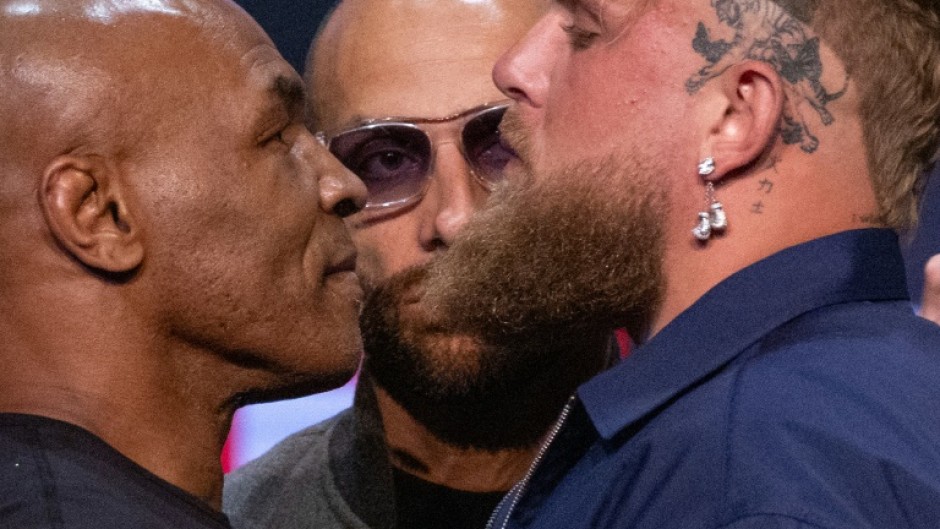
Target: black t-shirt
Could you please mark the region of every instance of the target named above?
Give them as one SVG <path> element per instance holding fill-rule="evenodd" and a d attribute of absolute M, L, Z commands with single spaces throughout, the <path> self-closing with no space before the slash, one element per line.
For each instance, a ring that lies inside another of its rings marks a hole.
<path fill-rule="evenodd" d="M 88 431 L 71 424 L 38 416 L 0 413 L 0 529 L 231 529 L 226 517 L 195 497 L 161 479 L 122 455 Z"/>
<path fill-rule="evenodd" d="M 396 527 L 400 529 L 484 529 L 492 512 L 506 492 L 493 492 L 479 493 L 456 490 L 425 481 L 399 469 L 393 468 L 398 520 Z"/>

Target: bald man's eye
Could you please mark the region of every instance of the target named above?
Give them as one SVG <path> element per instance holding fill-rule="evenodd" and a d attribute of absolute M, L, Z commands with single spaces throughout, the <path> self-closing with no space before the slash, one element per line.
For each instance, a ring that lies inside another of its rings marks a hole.
<path fill-rule="evenodd" d="M 362 153 L 358 160 L 353 164 L 355 168 L 354 172 L 365 180 L 372 181 L 393 181 L 410 178 L 415 174 L 421 172 L 422 162 L 411 153 L 405 150 L 392 148 L 384 148 Z"/>
<path fill-rule="evenodd" d="M 288 145 L 286 133 L 287 135 L 288 126 L 285 126 L 270 133 L 262 138 L 260 143 L 262 147 L 275 146 L 284 146 Z"/>

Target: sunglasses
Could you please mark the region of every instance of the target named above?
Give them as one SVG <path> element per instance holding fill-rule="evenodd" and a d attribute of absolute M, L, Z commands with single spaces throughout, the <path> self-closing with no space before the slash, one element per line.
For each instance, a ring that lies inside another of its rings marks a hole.
<path fill-rule="evenodd" d="M 368 193 L 365 209 L 376 209 L 402 207 L 420 200 L 427 188 L 434 161 L 435 146 L 459 137 L 459 149 L 476 179 L 486 190 L 491 190 L 503 177 L 503 169 L 515 155 L 500 139 L 498 126 L 508 106 L 508 101 L 477 107 L 448 117 L 419 119 L 389 118 L 370 120 L 358 126 L 331 135 L 321 131 L 316 135 L 342 163 L 365 183 Z"/>

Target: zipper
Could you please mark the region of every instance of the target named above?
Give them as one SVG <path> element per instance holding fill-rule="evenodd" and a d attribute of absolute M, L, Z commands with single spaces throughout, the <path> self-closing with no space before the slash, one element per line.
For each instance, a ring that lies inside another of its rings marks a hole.
<path fill-rule="evenodd" d="M 559 433 L 572 410 L 577 397 L 573 394 L 568 400 L 545 440 L 539 450 L 536 457 L 530 465 L 526 473 L 520 481 L 516 483 L 508 493 L 507 498 L 512 498 L 503 523 L 499 529 L 505 529 L 510 518 L 533 476 L 537 468 L 543 459 L 548 449 Z M 496 515 L 500 512 L 502 503 L 495 509 L 487 523 L 486 529 L 494 529 L 494 524 L 496 521 Z"/>

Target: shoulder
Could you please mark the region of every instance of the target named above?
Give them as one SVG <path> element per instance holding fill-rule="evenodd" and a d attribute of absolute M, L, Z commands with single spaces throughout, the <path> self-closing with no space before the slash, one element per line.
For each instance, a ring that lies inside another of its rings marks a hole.
<path fill-rule="evenodd" d="M 940 343 L 940 327 L 914 314 L 913 308 L 908 301 L 861 301 L 824 306 L 805 314 L 779 327 L 766 338 L 765 342 L 786 342 L 785 338 L 790 335 L 793 343 L 811 343 L 816 340 L 855 339 L 868 350 L 902 346 L 908 349 L 925 351 Z"/>
<path fill-rule="evenodd" d="M 228 476 L 223 491 L 223 509 L 237 528 L 254 528 L 277 527 L 284 529 L 310 529 L 327 527 L 365 529 L 365 526 L 352 510 L 338 486 L 331 465 L 330 443 L 339 441 L 347 432 L 342 431 L 354 417 L 353 409 L 348 409 L 335 417 L 294 434 L 277 445 L 264 455 Z"/>
<path fill-rule="evenodd" d="M 765 424 L 788 428 L 792 437 L 797 427 L 823 429 L 848 439 L 862 440 L 893 439 L 898 443 L 906 434 L 911 440 L 928 438 L 940 442 L 940 407 L 934 405 L 940 397 L 940 328 L 915 316 L 903 303 L 854 303 L 830 307 L 808 314 L 773 331 L 743 356 L 736 370 L 731 403 L 732 418 L 752 426 Z"/>
<path fill-rule="evenodd" d="M 912 523 L 906 512 L 922 513 L 926 517 L 940 517 L 940 406 L 940 383 L 940 331 L 894 304 L 872 303 L 830 307 L 801 317 L 773 332 L 751 350 L 736 371 L 729 407 L 726 455 L 730 500 L 743 501 L 758 512 L 782 512 L 800 519 L 800 513 L 814 513 L 805 517 L 822 526 L 852 526 L 851 519 L 880 519 L 883 527 L 930 527 Z M 752 527 L 748 518 L 728 527 Z M 764 527 L 791 527 L 787 525 L 760 525 Z"/>
<path fill-rule="evenodd" d="M 754 397 L 739 402 L 769 401 L 779 405 L 794 404 L 804 411 L 805 400 L 829 395 L 833 397 L 854 395 L 855 402 L 876 400 L 897 401 L 915 393 L 922 405 L 925 392 L 940 399 L 940 386 L 934 383 L 940 376 L 940 327 L 915 316 L 907 303 L 900 302 L 882 303 L 852 303 L 825 307 L 802 316 L 775 329 L 752 347 L 740 360 L 738 389 Z M 815 402 L 830 408 L 844 402 L 827 399 Z M 925 406 L 910 402 L 917 409 L 927 410 Z"/>
<path fill-rule="evenodd" d="M 296 485 L 298 480 L 309 481 L 315 475 L 328 472 L 328 444 L 333 428 L 343 415 L 350 412 L 347 410 L 332 418 L 295 433 L 280 442 L 263 455 L 226 476 L 224 486 L 224 506 L 226 511 L 237 512 L 245 505 L 263 502 L 265 497 L 277 495 L 282 490 Z"/>
<path fill-rule="evenodd" d="M 15 418 L 5 417 L 0 429 L 0 469 L 0 527 L 23 529 L 99 529 L 133 527 L 144 529 L 189 528 L 222 529 L 228 526 L 224 517 L 193 496 L 165 481 L 121 455 L 98 438 L 75 426 L 44 418 L 24 417 Z"/>

